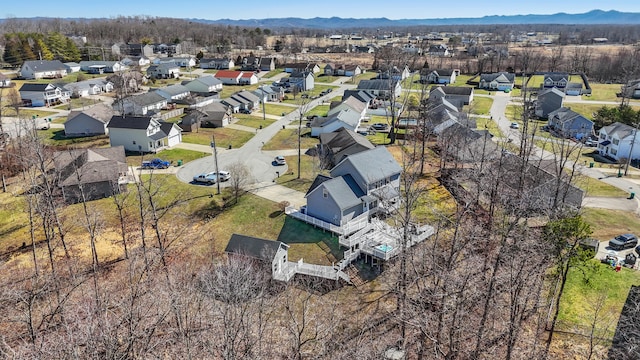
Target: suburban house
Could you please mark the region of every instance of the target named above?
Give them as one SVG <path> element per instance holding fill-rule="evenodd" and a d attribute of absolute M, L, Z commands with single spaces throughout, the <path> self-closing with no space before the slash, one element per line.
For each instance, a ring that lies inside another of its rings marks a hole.
<path fill-rule="evenodd" d="M 372 149 L 356 153 L 348 156 L 330 170 L 330 177 L 320 175 L 316 178 L 305 196 L 307 203 L 304 214 L 338 226 L 339 226 L 357 218 L 378 211 L 390 211 L 399 200 L 400 175 L 403 170 L 384 145 Z"/>
<path fill-rule="evenodd" d="M 56 170 L 59 175 L 58 184 L 62 191 L 64 200 L 69 203 L 100 199 L 111 196 L 126 190 L 128 167 L 125 157 L 125 152 L 123 146 L 118 147 L 82 149 L 58 151 L 54 153 L 53 157 Z"/>
<path fill-rule="evenodd" d="M 239 84 L 242 85 L 250 85 L 257 84 L 258 82 L 258 78 L 254 72 L 242 72 L 242 73 L 239 80 Z"/>
<path fill-rule="evenodd" d="M 640 159 L 640 136 L 636 136 L 636 130 L 634 127 L 621 123 L 617 122 L 601 128 L 599 132 L 599 138 L 598 151 L 601 155 L 606 156 L 615 160 L 626 159 L 630 159 L 635 160 Z M 633 147 L 633 152 L 630 151 Z"/>
<path fill-rule="evenodd" d="M 68 101 L 68 97 L 65 97 L 61 88 L 53 84 L 40 83 L 24 83 L 19 90 L 19 93 L 22 100 L 31 106 L 35 107 L 48 106 L 57 104 Z"/>
<path fill-rule="evenodd" d="M 184 116 L 179 124 L 180 128 L 184 131 L 189 132 L 197 131 L 198 127 L 214 127 L 214 128 L 227 126 L 232 121 L 232 111 L 228 106 L 220 102 L 214 102 L 203 107 L 191 111 L 185 116 Z"/>
<path fill-rule="evenodd" d="M 220 100 L 222 101 L 221 102 L 221 103 L 228 107 L 232 113 L 236 113 L 240 111 L 241 108 L 247 108 L 244 106 L 248 106 L 248 103 L 244 104 L 246 103 L 243 101 L 236 100 L 235 98 L 231 97 Z"/>
<path fill-rule="evenodd" d="M 566 107 L 562 107 L 554 111 L 553 111 L 548 114 L 548 124 L 549 128 L 556 132 L 561 136 L 568 138 L 582 139 L 583 137 L 587 137 L 594 133 L 593 122 L 582 115 Z"/>
<path fill-rule="evenodd" d="M 324 74 L 328 76 L 355 76 L 359 75 L 363 73 L 362 69 L 359 65 L 351 64 L 339 64 L 327 63 L 324 68 Z"/>
<path fill-rule="evenodd" d="M 383 99 L 388 99 L 392 96 L 399 97 L 401 93 L 402 89 L 399 81 L 397 81 L 390 79 L 374 79 L 370 80 L 362 80 L 358 83 L 357 89 L 369 92 Z"/>
<path fill-rule="evenodd" d="M 253 259 L 270 265 L 272 276 L 275 279 L 281 279 L 286 276 L 283 273 L 287 270 L 288 258 L 288 245 L 279 241 L 275 241 L 236 234 L 232 234 L 225 250 L 229 257 L 239 257 Z"/>
<path fill-rule="evenodd" d="M 186 86 L 179 84 L 173 84 L 175 85 L 170 85 L 159 89 L 155 89 L 155 92 L 165 98 L 169 103 L 178 100 L 184 99 L 190 95 L 190 90 Z"/>
<path fill-rule="evenodd" d="M 345 90 L 343 94 L 342 99 L 343 101 L 347 99 L 352 96 L 369 106 L 376 97 L 375 95 L 367 91 L 361 90 Z"/>
<path fill-rule="evenodd" d="M 182 47 L 180 43 L 168 44 L 161 43 L 159 44 L 153 44 L 153 49 L 154 53 L 161 54 L 165 54 L 169 55 L 178 54 L 182 53 Z"/>
<path fill-rule="evenodd" d="M 480 74 L 479 89 L 484 89 L 504 91 L 511 91 L 515 85 L 515 74 L 511 73 L 503 72 L 497 72 L 499 73 Z"/>
<path fill-rule="evenodd" d="M 289 78 L 290 87 L 296 88 L 299 91 L 306 91 L 313 90 L 315 83 L 315 78 L 312 72 L 292 72 Z"/>
<path fill-rule="evenodd" d="M 155 65 L 151 65 L 146 71 L 147 76 L 151 78 L 160 79 L 179 78 L 180 74 L 180 67 L 176 64 L 171 62 L 169 63 L 164 63 Z"/>
<path fill-rule="evenodd" d="M 114 114 L 113 110 L 110 106 L 100 103 L 81 111 L 71 111 L 68 116 L 68 118 L 64 125 L 65 136 L 70 137 L 79 137 L 88 136 L 103 135 L 108 134 L 107 125 Z"/>
<path fill-rule="evenodd" d="M 322 168 L 330 169 L 340 162 L 346 157 L 350 155 L 371 149 L 375 147 L 367 138 L 347 128 L 342 127 L 335 131 L 327 133 L 321 133 L 319 137 L 320 142 L 317 147 L 318 149 L 318 155 L 321 160 L 321 164 Z"/>
<path fill-rule="evenodd" d="M 243 73 L 242 71 L 226 70 L 218 70 L 214 76 L 215 78 L 219 80 L 225 85 L 239 85 L 241 82 L 241 78 Z"/>
<path fill-rule="evenodd" d="M 260 102 L 260 97 L 257 96 L 252 92 L 244 90 L 233 94 L 231 97 L 232 98 L 240 102 L 245 105 L 245 110 L 252 110 L 259 106 Z"/>
<path fill-rule="evenodd" d="M 326 115 L 330 116 L 344 110 L 352 110 L 360 114 L 361 119 L 365 117 L 368 107 L 368 103 L 360 100 L 356 96 L 351 96 L 341 102 L 334 102 L 330 105 L 330 109 Z"/>
<path fill-rule="evenodd" d="M 125 115 L 131 115 L 144 116 L 150 113 L 158 112 L 162 109 L 167 107 L 168 102 L 166 98 L 155 92 L 150 92 L 142 94 L 129 96 L 117 101 L 112 105 L 115 110 L 120 112 Z"/>
<path fill-rule="evenodd" d="M 67 70 L 68 75 L 69 74 L 81 71 L 81 65 L 75 62 L 65 62 L 64 65 Z"/>
<path fill-rule="evenodd" d="M 147 44 L 139 44 L 133 43 L 129 44 L 121 43 L 117 43 L 111 46 L 112 55 L 121 56 L 138 56 L 151 57 L 154 53 L 154 49 L 153 45 Z"/>
<path fill-rule="evenodd" d="M 378 74 L 375 79 L 392 79 L 398 81 L 403 80 L 411 76 L 411 72 L 407 64 L 401 67 L 395 66 L 386 65 L 388 66 L 381 66 L 378 70 Z"/>
<path fill-rule="evenodd" d="M 321 70 L 318 64 L 314 63 L 311 63 L 302 62 L 298 63 L 290 63 L 281 65 L 282 68 L 284 68 L 284 72 L 288 73 L 299 72 L 308 72 L 317 73 Z"/>
<path fill-rule="evenodd" d="M 236 65 L 233 60 L 228 58 L 202 58 L 200 61 L 200 68 L 205 69 L 227 70 L 232 68 Z"/>
<path fill-rule="evenodd" d="M 500 146 L 491 139 L 491 134 L 483 130 L 474 130 L 464 125 L 457 121 L 443 129 L 438 135 L 437 141 L 444 156 L 447 160 L 465 163 L 476 163 L 497 158 L 501 152 Z"/>
<path fill-rule="evenodd" d="M 428 51 L 429 55 L 434 56 L 444 57 L 452 55 L 451 54 L 447 46 L 448 45 L 441 44 L 437 44 L 439 45 L 430 45 Z"/>
<path fill-rule="evenodd" d="M 205 75 L 207 76 L 202 76 L 193 80 L 182 83 L 187 89 L 193 93 L 204 95 L 215 93 L 222 91 L 223 87 L 222 81 L 216 78 L 211 75 Z"/>
<path fill-rule="evenodd" d="M 311 128 L 311 137 L 317 137 L 324 133 L 329 133 L 337 130 L 341 128 L 345 128 L 350 130 L 355 131 L 358 127 L 362 118 L 361 114 L 355 110 L 349 109 L 344 109 L 323 117 L 317 117 L 312 120 L 310 124 Z"/>
<path fill-rule="evenodd" d="M 544 75 L 542 87 L 547 88 L 551 88 L 555 87 L 559 89 L 564 89 L 567 85 L 569 81 L 569 73 L 561 73 L 553 72 L 551 73 L 545 73 Z"/>
<path fill-rule="evenodd" d="M 624 85 L 623 91 L 626 97 L 636 99 L 640 98 L 640 79 L 635 79 L 628 82 L 628 83 Z"/>
<path fill-rule="evenodd" d="M 259 69 L 261 71 L 267 71 L 267 72 L 275 70 L 276 66 L 276 59 L 272 57 L 262 57 L 260 58 Z"/>
<path fill-rule="evenodd" d="M 91 95 L 96 95 L 111 92 L 115 89 L 112 83 L 104 78 L 94 78 L 96 79 L 91 79 L 73 83 L 68 83 L 62 86 L 63 90 L 67 90 L 72 98 L 76 98 L 85 97 Z"/>
<path fill-rule="evenodd" d="M 129 67 L 133 66 L 140 67 L 148 65 L 151 63 L 150 59 L 145 56 L 128 56 L 121 60 L 121 63 Z"/>
<path fill-rule="evenodd" d="M 61 61 L 57 60 L 30 60 L 24 62 L 19 71 L 19 77 L 25 79 L 50 79 L 61 78 L 67 75 L 67 69 Z"/>
<path fill-rule="evenodd" d="M 127 66 L 118 61 L 80 61 L 81 70 L 90 73 L 94 74 L 111 73 L 115 73 L 123 71 L 127 69 Z"/>
<path fill-rule="evenodd" d="M 569 82 L 566 87 L 565 90 L 566 95 L 573 96 L 579 96 L 583 93 L 582 84 L 582 83 L 573 82 Z"/>
<path fill-rule="evenodd" d="M 539 92 L 535 104 L 535 115 L 541 118 L 548 118 L 550 113 L 559 109 L 562 107 L 563 101 L 566 94 L 554 87 L 553 88 L 545 89 Z"/>
<path fill-rule="evenodd" d="M 469 105 L 473 100 L 473 88 L 469 87 L 441 86 L 433 86 L 430 91 L 429 98 L 433 97 L 437 97 L 444 98 L 457 107 L 461 109 L 463 105 Z"/>
<path fill-rule="evenodd" d="M 142 85 L 146 84 L 146 80 L 145 76 L 141 73 L 137 71 L 129 71 L 121 73 L 107 76 L 106 80 L 113 84 L 115 88 L 118 88 L 122 95 L 123 94 L 137 93 Z"/>
<path fill-rule="evenodd" d="M 190 67 L 194 67 L 196 64 L 196 59 L 193 57 L 165 57 L 163 58 L 157 58 L 153 60 L 153 64 L 157 65 L 161 64 L 165 64 L 172 63 L 179 66 L 179 67 L 183 67 L 187 68 Z"/>
<path fill-rule="evenodd" d="M 276 59 L 272 57 L 259 57 L 249 56 L 243 58 L 240 70 L 243 71 L 256 71 L 254 72 L 263 71 L 270 71 L 275 70 L 276 63 Z"/>
<path fill-rule="evenodd" d="M 284 98 L 284 90 L 282 87 L 266 85 L 262 85 L 257 89 L 252 92 L 262 100 L 260 101 L 271 102 L 281 102 Z"/>
<path fill-rule="evenodd" d="M 180 128 L 176 124 L 159 121 L 152 117 L 146 116 L 113 116 L 110 120 L 108 126 L 110 142 L 111 146 L 124 146 L 125 150 L 133 152 L 154 153 L 164 149 L 172 147 L 181 142 L 182 137 Z"/>
<path fill-rule="evenodd" d="M 452 84 L 455 82 L 457 71 L 452 69 L 435 69 L 431 70 L 426 68 L 422 68 L 420 72 L 420 82 L 428 84 L 430 83 L 437 84 Z"/>

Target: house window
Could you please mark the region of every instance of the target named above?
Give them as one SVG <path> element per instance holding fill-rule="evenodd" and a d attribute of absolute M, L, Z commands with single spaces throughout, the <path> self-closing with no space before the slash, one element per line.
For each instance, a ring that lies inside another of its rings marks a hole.
<path fill-rule="evenodd" d="M 328 193 L 326 189 L 323 189 L 323 198 L 327 198 L 328 197 Z"/>
<path fill-rule="evenodd" d="M 136 145 L 136 141 L 133 141 L 133 145 Z"/>
<path fill-rule="evenodd" d="M 614 145 L 618 145 L 619 143 L 619 139 L 613 139 L 613 141 L 612 141 Z"/>
<path fill-rule="evenodd" d="M 617 156 L 617 150 L 613 149 L 611 149 L 611 154 L 615 156 L 616 154 Z"/>

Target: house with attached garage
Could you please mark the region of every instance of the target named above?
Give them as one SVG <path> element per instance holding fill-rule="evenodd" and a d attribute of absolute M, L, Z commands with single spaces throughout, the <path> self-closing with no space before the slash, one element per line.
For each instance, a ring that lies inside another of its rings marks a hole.
<path fill-rule="evenodd" d="M 81 65 L 75 62 L 67 62 L 63 64 L 66 67 L 67 71 L 68 75 L 69 74 L 81 71 Z"/>
<path fill-rule="evenodd" d="M 252 110 L 258 107 L 260 103 L 260 98 L 252 92 L 243 90 L 232 95 L 231 97 L 245 105 L 244 109 Z"/>
<path fill-rule="evenodd" d="M 70 137 L 80 137 L 87 136 L 104 135 L 108 133 L 107 125 L 114 114 L 113 108 L 105 104 L 100 103 L 87 109 L 80 111 L 72 111 L 70 112 L 64 125 L 65 136 Z"/>
<path fill-rule="evenodd" d="M 232 113 L 237 113 L 239 112 L 241 108 L 246 108 L 245 101 L 246 100 L 240 101 L 235 99 L 237 98 L 230 97 L 221 100 L 221 103 L 229 108 Z"/>
<path fill-rule="evenodd" d="M 358 128 L 362 117 L 360 113 L 352 109 L 343 109 L 328 115 L 325 117 L 317 117 L 312 120 L 310 124 L 312 137 L 317 137 L 324 133 L 329 133 L 337 130 L 341 128 L 345 128 L 354 131 Z"/>
<path fill-rule="evenodd" d="M 96 78 L 73 83 L 69 83 L 62 86 L 63 89 L 69 91 L 70 97 L 75 98 L 86 97 L 90 95 L 96 95 L 111 92 L 115 89 L 112 83 L 104 78 Z"/>
<path fill-rule="evenodd" d="M 125 150 L 133 152 L 154 153 L 164 149 L 172 147 L 180 143 L 182 138 L 180 127 L 173 123 L 162 122 L 153 117 L 147 116 L 120 116 L 118 115 L 111 118 L 107 127 L 111 146 L 124 146 Z"/>
<path fill-rule="evenodd" d="M 202 58 L 200 61 L 200 68 L 205 69 L 227 70 L 236 66 L 233 60 L 228 58 Z"/>
<path fill-rule="evenodd" d="M 59 87 L 50 83 L 24 83 L 18 91 L 23 102 L 25 102 L 31 106 L 36 107 L 55 105 L 63 102 L 67 102 L 70 99 L 64 95 L 66 93 Z"/>
<path fill-rule="evenodd" d="M 361 67 L 359 65 L 349 64 L 341 64 L 327 63 L 325 66 L 323 71 L 326 76 L 355 76 L 359 75 L 363 72 Z"/>
<path fill-rule="evenodd" d="M 196 59 L 193 57 L 165 57 L 161 58 L 157 58 L 153 60 L 153 64 L 157 65 L 162 64 L 167 64 L 172 63 L 179 66 L 180 67 L 194 67 L 196 64 Z"/>
<path fill-rule="evenodd" d="M 168 100 L 154 91 L 142 94 L 129 96 L 113 103 L 114 110 L 126 115 L 131 115 L 144 116 L 148 114 L 158 112 L 162 109 L 167 107 Z"/>
<path fill-rule="evenodd" d="M 423 68 L 420 72 L 420 82 L 424 84 L 454 84 L 457 75 L 457 71 L 453 69 L 433 69 Z"/>
<path fill-rule="evenodd" d="M 226 70 L 218 70 L 214 76 L 216 78 L 221 81 L 225 85 L 240 85 L 243 73 L 242 71 Z M 256 75 L 252 73 L 254 76 Z"/>
<path fill-rule="evenodd" d="M 179 84 L 170 85 L 165 87 L 153 90 L 164 98 L 170 103 L 186 98 L 190 95 L 190 90 L 186 86 Z"/>
<path fill-rule="evenodd" d="M 257 84 L 258 82 L 258 78 L 254 72 L 242 72 L 239 82 L 240 85 L 250 85 Z"/>
<path fill-rule="evenodd" d="M 184 116 L 179 124 L 183 131 L 190 132 L 196 131 L 200 127 L 205 127 L 214 128 L 223 127 L 229 125 L 232 119 L 232 111 L 230 107 L 220 102 L 212 102 L 212 103 L 200 108 L 192 110 L 185 116 Z"/>
<path fill-rule="evenodd" d="M 402 89 L 399 81 L 391 79 L 373 79 L 371 80 L 361 80 L 357 87 L 358 90 L 363 90 L 375 95 L 380 98 L 384 99 L 388 99 L 392 96 L 399 97 L 401 93 Z"/>
<path fill-rule="evenodd" d="M 308 72 L 292 72 L 289 78 L 289 83 L 291 87 L 298 89 L 298 91 L 306 91 L 313 90 L 315 86 L 315 78 L 312 72 L 308 71 Z"/>
<path fill-rule="evenodd" d="M 161 79 L 180 78 L 180 67 L 174 63 L 170 62 L 168 63 L 164 63 L 155 65 L 151 65 L 146 71 L 146 73 L 149 78 Z"/>
<path fill-rule="evenodd" d="M 23 63 L 18 73 L 20 78 L 25 79 L 49 79 L 62 78 L 68 74 L 67 69 L 61 61 L 57 60 L 30 60 Z"/>
<path fill-rule="evenodd" d="M 482 89 L 494 90 L 505 91 L 510 91 L 514 88 L 515 84 L 515 74 L 511 73 L 503 72 L 499 72 L 497 73 L 489 73 L 480 75 L 479 88 Z"/>
<path fill-rule="evenodd" d="M 555 87 L 562 90 L 566 87 L 569 82 L 569 73 L 550 72 L 552 73 L 545 73 L 543 79 L 543 84 L 542 84 L 544 88 L 551 88 Z"/>
<path fill-rule="evenodd" d="M 562 107 L 554 111 L 553 111 L 548 114 L 548 125 L 550 129 L 556 132 L 561 136 L 568 138 L 582 139 L 584 137 L 588 137 L 594 133 L 593 122 L 582 115 L 566 107 Z"/>
<path fill-rule="evenodd" d="M 535 102 L 535 115 L 541 118 L 548 118 L 550 113 L 559 109 L 562 108 L 565 93 L 554 87 L 553 88 L 545 89 L 539 92 L 538 93 L 537 98 Z"/>
<path fill-rule="evenodd" d="M 81 70 L 90 73 L 115 73 L 123 71 L 129 68 L 119 61 L 80 61 Z M 102 69 L 102 71 L 96 70 L 98 69 Z"/>
<path fill-rule="evenodd" d="M 107 148 L 98 148 L 57 151 L 53 155 L 54 165 L 59 176 L 57 185 L 61 189 L 65 202 L 70 203 L 100 199 L 125 191 L 128 180 L 128 166 L 126 162 L 124 148 L 119 146 Z"/>
<path fill-rule="evenodd" d="M 266 85 L 262 85 L 257 89 L 252 92 L 262 100 L 260 101 L 271 102 L 281 102 L 284 98 L 284 90 L 282 87 Z"/>
<path fill-rule="evenodd" d="M 151 63 L 150 59 L 144 56 L 128 56 L 121 60 L 122 64 L 129 67 L 134 66 L 140 67 L 148 65 Z"/>
<path fill-rule="evenodd" d="M 501 150 L 498 144 L 493 141 L 490 134 L 485 130 L 476 130 L 462 124 L 457 120 L 449 126 L 443 129 L 438 135 L 437 141 L 442 154 L 445 159 L 459 163 L 480 163 L 487 160 L 498 158 L 501 154 Z"/>
<path fill-rule="evenodd" d="M 436 97 L 444 98 L 459 108 L 462 108 L 463 105 L 469 105 L 473 101 L 473 97 L 474 93 L 473 88 L 469 87 L 443 86 L 434 86 L 430 89 L 429 98 Z"/>
<path fill-rule="evenodd" d="M 610 125 L 603 127 L 599 130 L 599 137 L 598 152 L 602 155 L 616 160 L 625 159 L 629 159 L 636 160 L 640 159 L 640 136 L 636 136 L 636 130 L 634 127 L 621 123 L 617 122 Z"/>
<path fill-rule="evenodd" d="M 187 89 L 193 93 L 206 96 L 212 93 L 217 93 L 223 90 L 223 86 L 222 81 L 216 78 L 211 75 L 205 75 L 190 81 L 183 82 L 183 84 Z"/>

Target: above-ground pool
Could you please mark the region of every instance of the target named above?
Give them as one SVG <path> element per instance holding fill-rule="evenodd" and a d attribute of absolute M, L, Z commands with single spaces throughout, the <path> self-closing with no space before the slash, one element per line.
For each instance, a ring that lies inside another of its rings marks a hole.
<path fill-rule="evenodd" d="M 387 252 L 391 251 L 393 248 L 392 246 L 385 244 L 380 244 L 375 247 L 376 249 L 386 253 Z"/>

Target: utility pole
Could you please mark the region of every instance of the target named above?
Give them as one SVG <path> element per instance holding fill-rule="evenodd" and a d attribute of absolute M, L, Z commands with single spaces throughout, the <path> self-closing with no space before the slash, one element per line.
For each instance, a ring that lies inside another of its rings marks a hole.
<path fill-rule="evenodd" d="M 267 120 L 266 119 L 266 112 L 265 105 L 266 99 L 264 88 L 262 87 L 266 85 L 262 85 L 260 88 L 261 91 L 263 96 L 262 97 L 262 105 L 263 117 L 263 121 Z"/>
<path fill-rule="evenodd" d="M 219 171 L 218 167 L 217 150 L 214 136 L 212 133 L 212 140 L 210 145 L 211 145 L 214 158 L 215 170 L 216 176 L 217 194 L 220 194 L 220 186 Z"/>
<path fill-rule="evenodd" d="M 626 165 L 624 175 L 627 176 L 629 166 L 630 166 L 632 154 L 636 139 L 637 132 L 640 125 L 640 122 L 636 122 L 635 124 L 635 128 L 633 137 Z"/>

